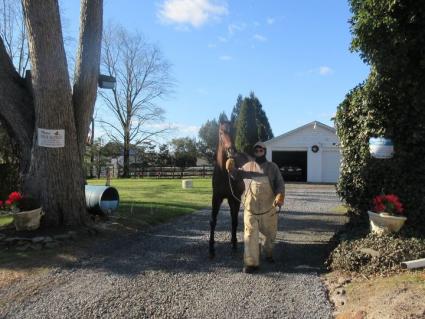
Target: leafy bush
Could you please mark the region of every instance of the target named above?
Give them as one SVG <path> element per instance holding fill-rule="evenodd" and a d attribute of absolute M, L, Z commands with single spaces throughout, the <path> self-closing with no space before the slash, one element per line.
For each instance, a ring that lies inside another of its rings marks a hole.
<path fill-rule="evenodd" d="M 359 51 L 364 61 L 371 65 L 371 73 L 366 81 L 349 92 L 338 108 L 336 118 L 337 133 L 340 138 L 343 158 L 341 176 L 337 189 L 340 196 L 359 214 L 366 214 L 366 210 L 370 208 L 373 197 L 383 192 L 397 194 L 405 205 L 409 226 L 425 227 L 425 143 L 425 57 L 423 49 L 425 45 L 425 6 L 422 2 L 393 0 L 351 0 L 353 41 L 351 49 Z M 393 140 L 395 153 L 394 158 L 385 160 L 371 158 L 368 147 L 369 137 L 385 136 Z"/>

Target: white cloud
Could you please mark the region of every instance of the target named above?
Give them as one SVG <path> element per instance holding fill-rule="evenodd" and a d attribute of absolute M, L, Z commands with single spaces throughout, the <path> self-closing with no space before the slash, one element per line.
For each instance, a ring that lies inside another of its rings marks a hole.
<path fill-rule="evenodd" d="M 253 36 L 254 40 L 261 42 L 266 42 L 267 40 L 267 38 L 266 37 L 259 34 L 256 34 Z"/>
<path fill-rule="evenodd" d="M 195 27 L 199 27 L 212 19 L 216 19 L 223 15 L 227 15 L 228 11 L 226 3 L 219 4 L 214 0 L 165 0 L 161 6 L 157 15 L 163 23 L 171 23 L 181 25 L 189 24 Z"/>
<path fill-rule="evenodd" d="M 217 45 L 213 43 L 209 43 L 207 46 L 209 47 L 207 48 L 216 48 L 217 46 Z"/>
<path fill-rule="evenodd" d="M 296 74 L 299 76 L 313 75 L 328 76 L 334 73 L 334 71 L 331 67 L 327 66 L 319 66 L 321 67 L 311 69 L 307 71 L 299 72 Z"/>
<path fill-rule="evenodd" d="M 228 61 L 232 60 L 232 57 L 227 55 L 223 55 L 218 58 L 223 61 Z"/>
<path fill-rule="evenodd" d="M 228 39 L 222 36 L 219 36 L 218 39 L 219 41 L 224 43 L 228 42 Z"/>
<path fill-rule="evenodd" d="M 266 19 L 267 24 L 271 25 L 275 23 L 275 19 L 270 17 Z"/>
<path fill-rule="evenodd" d="M 327 66 L 320 66 L 318 71 L 320 75 L 325 76 L 332 74 L 334 72 L 333 69 Z"/>

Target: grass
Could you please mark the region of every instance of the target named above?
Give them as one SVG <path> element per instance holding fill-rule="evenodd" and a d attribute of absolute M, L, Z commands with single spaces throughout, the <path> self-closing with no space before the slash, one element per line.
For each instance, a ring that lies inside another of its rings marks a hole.
<path fill-rule="evenodd" d="M 141 227 L 165 222 L 175 217 L 193 212 L 206 207 L 210 206 L 212 190 L 211 187 L 211 179 L 193 179 L 193 188 L 189 189 L 182 189 L 182 180 L 178 179 L 171 180 L 167 179 L 146 179 L 117 179 L 111 181 L 111 186 L 115 187 L 118 191 L 120 196 L 120 207 L 115 217 L 121 221 L 136 227 Z M 105 180 L 90 180 L 89 185 L 105 185 Z"/>
<path fill-rule="evenodd" d="M 9 215 L 4 215 L 0 216 L 0 227 L 5 226 L 12 223 L 13 221 L 13 216 Z"/>
<path fill-rule="evenodd" d="M 333 212 L 334 212 L 338 214 L 344 215 L 348 213 L 348 209 L 347 206 L 343 205 L 338 205 L 340 206 L 336 206 L 333 210 Z"/>
<path fill-rule="evenodd" d="M 151 179 L 117 179 L 111 181 L 111 185 L 118 190 L 120 197 L 120 204 L 119 209 L 112 218 L 118 223 L 115 230 L 122 231 L 133 230 L 168 221 L 173 218 L 210 206 L 212 193 L 211 184 L 211 178 L 205 179 L 193 179 L 193 189 L 183 189 L 181 180 Z M 32 250 L 21 252 L 14 250 L 0 250 L 0 282 L 4 276 L 12 276 L 13 269 L 31 269 L 35 267 L 44 267 L 58 262 L 62 263 L 76 254 L 74 250 L 90 246 L 91 238 L 86 238 L 68 246 L 37 251 Z M 0 216 L 0 227 L 7 225 L 13 221 L 13 217 L 7 216 Z M 105 179 L 101 180 L 88 180 L 90 185 L 105 185 Z M 109 235 L 114 236 L 114 231 Z M 41 260 L 40 255 L 44 256 Z"/>

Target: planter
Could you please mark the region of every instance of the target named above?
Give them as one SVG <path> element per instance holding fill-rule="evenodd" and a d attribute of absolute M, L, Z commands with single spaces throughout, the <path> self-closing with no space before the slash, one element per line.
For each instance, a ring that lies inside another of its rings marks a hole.
<path fill-rule="evenodd" d="M 25 231 L 38 229 L 40 225 L 40 220 L 44 213 L 41 208 L 39 208 L 30 211 L 26 211 L 18 212 L 14 214 L 14 224 L 17 231 Z"/>
<path fill-rule="evenodd" d="M 378 234 L 382 234 L 398 232 L 404 224 L 407 218 L 403 216 L 397 216 L 391 215 L 387 213 L 376 213 L 368 211 L 369 218 L 372 232 Z"/>

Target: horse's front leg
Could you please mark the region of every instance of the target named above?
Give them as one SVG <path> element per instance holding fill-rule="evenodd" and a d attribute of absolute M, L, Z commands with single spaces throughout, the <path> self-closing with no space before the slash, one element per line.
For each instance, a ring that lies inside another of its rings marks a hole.
<path fill-rule="evenodd" d="M 229 203 L 231 214 L 231 220 L 232 224 L 231 237 L 232 249 L 233 251 L 237 251 L 237 233 L 238 219 L 238 215 L 240 207 L 240 203 L 235 199 L 231 198 L 233 199 L 229 199 Z"/>
<path fill-rule="evenodd" d="M 217 220 L 217 216 L 223 199 L 219 196 L 215 194 L 213 194 L 212 203 L 212 209 L 210 221 L 210 229 L 209 250 L 209 258 L 211 259 L 215 257 L 215 251 L 214 242 L 215 244 L 214 236 Z"/>

